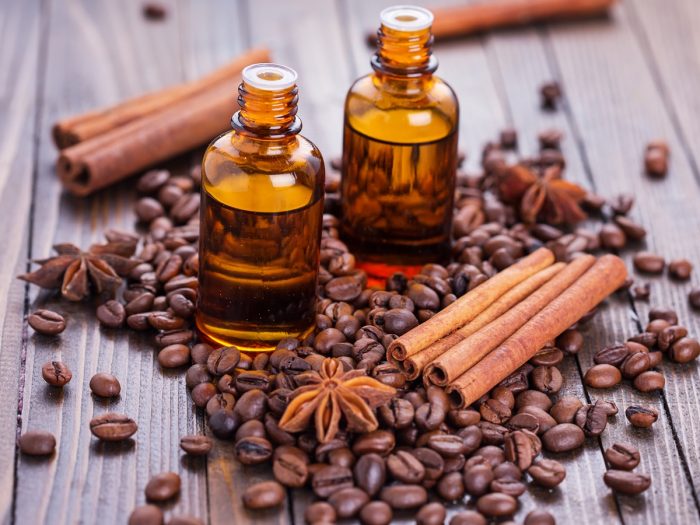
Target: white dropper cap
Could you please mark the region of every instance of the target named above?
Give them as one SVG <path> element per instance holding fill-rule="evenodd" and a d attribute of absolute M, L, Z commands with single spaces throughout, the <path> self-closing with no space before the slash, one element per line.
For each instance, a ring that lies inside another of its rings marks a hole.
<path fill-rule="evenodd" d="M 431 11 L 422 7 L 407 5 L 397 5 L 382 10 L 380 14 L 380 21 L 382 25 L 391 29 L 399 31 L 416 31 L 426 29 L 432 25 L 434 17 Z"/>
<path fill-rule="evenodd" d="M 242 72 L 242 80 L 247 84 L 257 89 L 269 91 L 277 91 L 286 89 L 293 86 L 296 82 L 297 78 L 297 74 L 293 69 L 279 64 L 269 63 L 260 63 L 246 66 Z"/>

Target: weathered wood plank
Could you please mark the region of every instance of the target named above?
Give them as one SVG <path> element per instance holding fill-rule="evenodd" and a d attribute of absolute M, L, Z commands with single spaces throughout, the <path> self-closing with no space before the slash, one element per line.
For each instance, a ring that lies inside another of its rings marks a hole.
<path fill-rule="evenodd" d="M 0 318 L 2 322 L 0 334 L 0 374 L 4 379 L 0 385 L 0 484 L 0 523 L 10 523 L 12 518 L 15 471 L 18 404 L 22 383 L 23 354 L 26 343 L 26 333 L 23 322 L 26 287 L 14 277 L 25 271 L 29 240 L 31 233 L 30 216 L 32 183 L 36 146 L 33 137 L 35 131 L 37 110 L 36 99 L 40 78 L 38 73 L 42 46 L 41 26 L 47 19 L 39 1 L 13 2 L 4 7 L 0 27 L 0 69 L 3 73 L 0 83 L 0 135 L 0 207 L 6 222 L 12 229 L 2 234 L 3 251 L 0 255 Z"/>
<path fill-rule="evenodd" d="M 94 305 L 59 302 L 53 295 L 32 291 L 32 309 L 44 304 L 68 315 L 68 328 L 58 339 L 31 336 L 28 347 L 22 429 L 41 428 L 54 432 L 58 441 L 56 457 L 47 462 L 21 458 L 18 470 L 16 523 L 67 523 L 86 522 L 123 523 L 131 509 L 144 501 L 143 488 L 152 474 L 168 470 L 180 472 L 184 488 L 178 501 L 168 506 L 175 513 L 191 513 L 206 519 L 205 465 L 180 465 L 179 436 L 200 430 L 180 373 L 162 373 L 155 362 L 150 342 L 141 335 L 99 329 L 93 314 Z M 167 20 L 149 23 L 141 16 L 141 3 L 135 0 L 128 2 L 52 2 L 44 103 L 39 138 L 41 151 L 39 159 L 32 255 L 47 256 L 54 242 L 72 242 L 83 247 L 102 240 L 102 231 L 111 227 L 131 229 L 134 225 L 132 184 L 128 182 L 90 198 L 79 200 L 63 194 L 52 170 L 56 154 L 50 140 L 50 127 L 57 118 L 111 103 L 136 94 L 182 80 L 177 5 L 169 4 Z M 89 433 L 88 422 L 95 415 L 108 410 L 122 411 L 135 419 L 140 427 L 132 443 L 112 445 L 99 444 Z M 122 395 L 112 402 L 94 399 L 87 388 L 90 377 L 98 370 L 114 373 L 122 382 Z M 40 365 L 51 358 L 64 360 L 74 372 L 72 382 L 61 392 L 47 386 L 40 377 Z"/>
<path fill-rule="evenodd" d="M 664 181 L 652 181 L 642 173 L 642 151 L 648 141 L 661 137 L 668 141 L 672 151 L 681 151 L 680 140 L 648 68 L 643 53 L 631 30 L 623 7 L 617 7 L 610 22 L 559 26 L 551 29 L 547 40 L 564 83 L 573 120 L 580 135 L 596 186 L 607 196 L 624 191 L 634 193 L 638 203 L 631 215 L 648 229 L 647 247 L 670 258 L 684 256 L 696 261 L 700 259 L 700 239 L 689 232 L 697 232 L 700 222 L 694 202 L 700 197 L 698 187 L 687 158 L 681 154 L 675 156 L 672 171 Z M 665 404 L 669 411 L 661 417 L 652 439 L 639 441 L 646 451 L 647 467 L 655 479 L 652 491 L 642 498 L 625 499 L 622 506 L 623 514 L 633 516 L 636 522 L 693 522 L 698 520 L 697 501 L 685 469 L 689 467 L 691 475 L 698 467 L 685 459 L 697 457 L 698 445 L 691 428 L 680 426 L 698 424 L 687 416 L 698 412 L 698 398 L 693 385 L 697 380 L 697 367 L 681 367 L 664 361 L 661 367 L 667 379 L 666 398 L 679 400 Z M 652 291 L 652 303 L 673 306 L 687 323 L 691 333 L 698 334 L 698 317 L 688 313 L 684 288 L 665 279 L 655 279 Z M 619 401 L 621 410 L 633 402 L 658 406 L 663 413 L 663 400 L 624 388 L 611 392 L 611 397 Z M 624 330 L 620 324 L 611 326 L 600 335 L 620 340 L 635 332 Z M 604 435 L 603 445 L 618 436 L 619 424 Z M 670 425 L 678 432 L 678 442 L 667 432 Z M 590 353 L 582 356 L 584 365 L 590 364 Z"/>

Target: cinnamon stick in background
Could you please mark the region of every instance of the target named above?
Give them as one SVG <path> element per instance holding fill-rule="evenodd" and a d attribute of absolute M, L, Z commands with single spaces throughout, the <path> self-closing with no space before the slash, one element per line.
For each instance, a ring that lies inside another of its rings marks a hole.
<path fill-rule="evenodd" d="M 627 277 L 627 273 L 624 263 L 619 257 L 612 255 L 604 255 L 563 293 L 535 315 L 501 345 L 486 356 L 477 364 L 462 375 L 448 387 L 447 391 L 454 406 L 465 407 L 473 403 L 534 356 L 547 342 L 554 339 L 622 285 Z"/>
<path fill-rule="evenodd" d="M 605 14 L 616 0 L 482 0 L 482 2 L 431 9 L 434 15 L 432 34 L 437 40 L 469 35 L 488 30 L 529 24 L 535 22 L 541 22 L 592 17 Z M 368 34 L 369 43 L 376 43 L 376 34 Z"/>
<path fill-rule="evenodd" d="M 225 66 L 197 81 L 142 96 L 109 109 L 70 118 L 60 122 L 54 128 L 54 137 L 58 145 L 74 143 L 62 150 L 57 165 L 57 174 L 67 189 L 76 195 L 84 196 L 121 180 L 148 167 L 208 142 L 216 136 L 230 128 L 230 118 L 237 108 L 237 90 L 242 69 L 249 64 L 271 61 L 267 49 L 256 49 L 247 52 Z"/>
<path fill-rule="evenodd" d="M 402 370 L 410 380 L 416 379 L 426 366 L 445 353 L 451 348 L 499 317 L 531 294 L 549 280 L 566 266 L 566 263 L 559 262 L 540 271 L 526 279 L 507 292 L 466 325 L 449 335 L 437 341 L 423 350 L 400 362 Z"/>
<path fill-rule="evenodd" d="M 427 367 L 424 374 L 429 381 L 439 386 L 445 386 L 453 381 L 481 360 L 485 356 L 514 333 L 538 312 L 550 303 L 570 286 L 594 264 L 596 258 L 591 255 L 582 255 L 571 262 L 559 273 L 529 296 L 472 335 L 451 348 Z"/>
<path fill-rule="evenodd" d="M 504 270 L 498 273 L 436 314 L 428 320 L 400 337 L 391 344 L 389 351 L 394 359 L 401 361 L 417 353 L 443 337 L 462 327 L 482 312 L 501 296 L 515 286 L 532 275 L 554 263 L 554 255 L 549 249 L 540 248 Z"/>

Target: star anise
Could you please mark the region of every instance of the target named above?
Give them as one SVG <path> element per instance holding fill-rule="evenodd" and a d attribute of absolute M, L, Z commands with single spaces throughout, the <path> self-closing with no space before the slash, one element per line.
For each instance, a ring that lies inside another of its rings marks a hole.
<path fill-rule="evenodd" d="M 52 246 L 58 255 L 54 257 L 33 261 L 42 266 L 34 271 L 17 277 L 46 289 L 60 288 L 62 296 L 70 301 L 81 301 L 93 291 L 98 294 L 105 292 L 113 293 L 122 282 L 121 277 L 128 275 L 131 270 L 142 261 L 131 258 L 136 248 L 136 242 L 126 239 L 102 244 L 93 244 L 86 252 L 69 242 Z"/>
<path fill-rule="evenodd" d="M 507 168 L 499 178 L 498 185 L 499 193 L 503 201 L 518 205 L 520 216 L 524 222 L 531 223 L 539 219 L 550 224 L 574 224 L 586 218 L 586 214 L 579 205 L 587 193 L 584 189 L 577 185 L 561 178 L 561 170 L 559 166 L 548 166 L 540 176 L 529 167 L 522 164 L 515 164 Z"/>
<path fill-rule="evenodd" d="M 336 359 L 324 359 L 319 372 L 312 371 L 299 374 L 295 379 L 300 386 L 293 392 L 293 397 L 279 422 L 280 428 L 288 432 L 298 432 L 308 429 L 312 416 L 314 420 L 318 442 L 326 443 L 333 439 L 339 430 L 341 418 L 345 419 L 347 431 L 364 433 L 376 430 L 378 423 L 373 409 L 388 403 L 396 393 L 395 389 L 367 376 L 363 369 L 344 370 L 341 362 Z"/>

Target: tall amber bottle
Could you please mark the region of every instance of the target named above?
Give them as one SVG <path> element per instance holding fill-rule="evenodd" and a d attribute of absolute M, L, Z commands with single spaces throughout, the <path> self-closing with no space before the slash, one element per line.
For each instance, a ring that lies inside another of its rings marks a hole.
<path fill-rule="evenodd" d="M 287 337 L 303 337 L 313 330 L 323 205 L 324 165 L 321 154 L 314 144 L 300 135 L 301 121 L 296 115 L 298 98 L 295 72 L 289 68 L 274 64 L 255 64 L 244 69 L 238 97 L 240 109 L 232 118 L 232 130 L 220 136 L 211 143 L 203 157 L 200 246 L 199 297 L 196 318 L 198 330 L 202 338 L 218 346 L 233 345 L 248 351 L 271 351 L 280 339 Z"/>
<path fill-rule="evenodd" d="M 431 53 L 432 39 L 430 27 L 433 19 L 431 11 L 415 6 L 394 6 L 381 11 L 381 26 L 378 32 L 378 49 L 371 61 L 373 73 L 358 79 L 349 90 L 345 105 L 342 181 L 342 234 L 363 267 L 373 277 L 385 277 L 397 269 L 413 273 L 424 263 L 441 261 L 448 255 L 457 159 L 458 103 L 452 88 L 434 74 L 438 62 Z"/>

